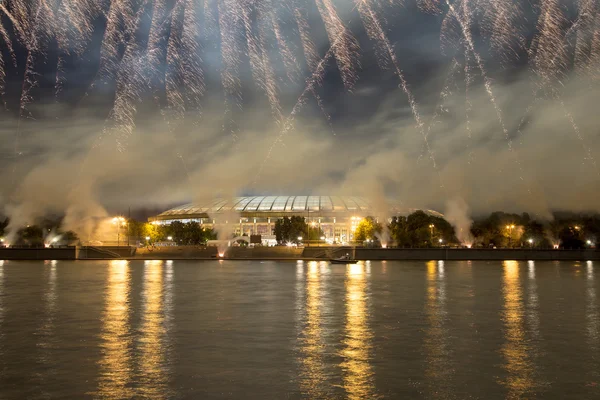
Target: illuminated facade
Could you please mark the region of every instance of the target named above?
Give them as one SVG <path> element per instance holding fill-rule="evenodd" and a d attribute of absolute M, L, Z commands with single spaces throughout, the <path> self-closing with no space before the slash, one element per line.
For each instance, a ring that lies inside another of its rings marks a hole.
<path fill-rule="evenodd" d="M 197 222 L 203 225 L 213 228 L 217 226 L 222 230 L 223 225 L 228 225 L 232 233 L 237 235 L 248 234 L 273 235 L 276 221 L 284 217 L 301 216 L 308 222 L 310 228 L 320 229 L 328 242 L 345 242 L 353 240 L 353 232 L 362 218 L 369 216 L 384 220 L 396 215 L 405 215 L 416 210 L 402 208 L 393 206 L 382 216 L 383 212 L 377 212 L 364 198 L 352 196 L 248 196 L 234 198 L 230 200 L 219 199 L 203 204 L 189 204 L 174 208 L 150 219 L 151 223 L 162 224 L 169 224 L 175 221 L 188 222 Z M 431 214 L 442 215 L 433 211 L 426 211 Z"/>

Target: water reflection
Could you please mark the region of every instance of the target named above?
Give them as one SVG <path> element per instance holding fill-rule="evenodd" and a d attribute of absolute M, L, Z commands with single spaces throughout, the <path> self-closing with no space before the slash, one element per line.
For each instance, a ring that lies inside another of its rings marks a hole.
<path fill-rule="evenodd" d="M 528 356 L 528 347 L 526 340 L 524 321 L 524 308 L 522 294 L 522 289 L 519 274 L 519 264 L 515 261 L 504 261 L 503 266 L 504 270 L 503 285 L 504 309 L 502 314 L 502 318 L 505 328 L 505 343 L 502 350 L 505 359 L 505 363 L 504 367 L 508 375 L 503 383 L 507 386 L 508 392 L 507 398 L 525 398 L 531 390 L 533 386 L 532 364 Z"/>
<path fill-rule="evenodd" d="M 528 279 L 529 277 L 527 293 L 528 291 L 527 318 L 528 322 L 533 338 L 540 340 L 539 313 L 539 303 L 537 289 L 535 261 L 528 261 Z"/>
<path fill-rule="evenodd" d="M 103 324 L 103 330 L 101 336 L 102 357 L 99 362 L 100 372 L 98 391 L 98 398 L 130 398 L 133 394 L 130 386 L 132 372 L 130 351 L 131 347 L 131 336 L 129 319 L 130 309 L 129 297 L 130 285 L 129 261 L 117 260 L 109 263 L 108 275 L 105 296 L 106 303 L 102 318 Z"/>
<path fill-rule="evenodd" d="M 47 284 L 45 287 L 43 294 L 43 301 L 45 310 L 44 313 L 44 319 L 41 326 L 38 331 L 38 333 L 41 337 L 39 345 L 42 349 L 51 347 L 51 344 L 49 340 L 53 335 L 57 296 L 56 291 L 56 269 L 57 261 L 55 260 L 44 262 L 44 271 L 47 278 Z M 41 355 L 43 361 L 46 354 Z"/>
<path fill-rule="evenodd" d="M 596 297 L 596 290 L 594 280 L 594 266 L 592 261 L 587 261 L 586 269 L 587 293 L 587 300 L 586 313 L 588 340 L 591 350 L 597 351 L 599 347 L 600 336 L 599 333 L 599 320 Z"/>
<path fill-rule="evenodd" d="M 144 398 L 161 398 L 168 397 L 165 392 L 167 387 L 169 375 L 168 364 L 165 358 L 165 342 L 166 338 L 163 297 L 163 261 L 145 261 L 144 266 L 144 275 L 143 306 L 140 346 L 140 351 L 141 392 Z"/>
<path fill-rule="evenodd" d="M 46 260 L 44 263 L 44 278 L 47 282 L 44 288 L 42 297 L 44 310 L 40 325 L 35 334 L 38 339 L 36 345 L 38 349 L 37 357 L 37 362 L 49 371 L 45 374 L 37 374 L 35 378 L 39 379 L 38 386 L 41 391 L 44 398 L 50 396 L 46 391 L 47 385 L 56 373 L 56 369 L 52 367 L 55 362 L 52 352 L 57 346 L 56 344 L 57 340 L 55 332 L 55 325 L 57 301 L 56 274 L 57 260 Z"/>
<path fill-rule="evenodd" d="M 341 365 L 344 372 L 343 381 L 345 389 L 349 399 L 374 399 L 374 376 L 370 360 L 373 334 L 369 326 L 368 316 L 369 318 L 368 306 L 369 296 L 367 292 L 367 267 L 363 264 L 353 264 L 347 266 L 345 283 L 346 291 L 346 317 L 344 347 L 341 353 L 344 359 Z"/>
<path fill-rule="evenodd" d="M 321 398 L 325 397 L 323 391 L 324 374 L 323 367 L 323 343 L 321 325 L 321 285 L 319 264 L 316 262 L 309 262 L 306 276 L 304 305 L 300 308 L 304 310 L 304 318 L 300 341 L 302 357 L 300 360 L 301 365 L 300 370 L 300 383 L 303 393 L 307 394 L 310 398 Z M 298 264 L 297 269 L 298 277 L 303 277 L 303 266 Z"/>
<path fill-rule="evenodd" d="M 2 348 L 4 343 L 3 336 L 3 331 L 4 309 L 3 301 L 4 293 L 4 260 L 0 260 L 0 358 L 2 358 L 3 350 Z"/>
<path fill-rule="evenodd" d="M 445 266 L 444 261 L 431 261 L 427 263 L 427 298 L 425 306 L 425 313 L 428 323 L 428 327 L 425 338 L 425 360 L 426 364 L 425 373 L 431 394 L 432 395 L 443 393 L 450 393 L 448 386 L 451 381 L 450 377 L 453 372 L 452 366 L 450 362 L 448 339 L 449 334 L 445 323 L 447 310 L 446 309 L 446 297 Z"/>

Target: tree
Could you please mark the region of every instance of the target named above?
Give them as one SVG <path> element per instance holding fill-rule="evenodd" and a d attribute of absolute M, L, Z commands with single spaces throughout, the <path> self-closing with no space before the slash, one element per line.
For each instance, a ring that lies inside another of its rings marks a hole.
<path fill-rule="evenodd" d="M 164 229 L 162 225 L 155 224 L 149 223 L 144 223 L 142 233 L 143 238 L 149 237 L 150 242 L 156 242 L 162 240 L 164 236 Z"/>
<path fill-rule="evenodd" d="M 583 236 L 582 229 L 578 226 L 566 226 L 559 232 L 560 245 L 562 248 L 569 249 L 581 249 L 585 247 L 585 242 Z"/>
<path fill-rule="evenodd" d="M 279 244 L 284 244 L 290 241 L 291 221 L 289 217 L 285 217 L 280 219 L 275 222 L 274 232 L 275 232 L 276 239 Z"/>
<path fill-rule="evenodd" d="M 74 232 L 70 230 L 65 232 L 61 235 L 61 242 L 68 245 L 72 245 L 76 244 L 79 240 L 79 239 L 78 235 Z"/>
<path fill-rule="evenodd" d="M 376 236 L 382 232 L 382 225 L 378 222 L 371 216 L 367 216 L 367 217 L 361 220 L 358 225 L 355 232 L 355 241 L 359 242 L 363 242 L 366 240 L 372 240 L 376 238 Z"/>
<path fill-rule="evenodd" d="M 31 225 L 24 228 L 18 230 L 17 235 L 16 245 L 26 245 L 36 247 L 43 247 L 45 243 L 44 242 L 44 233 L 41 227 L 35 225 Z"/>
<path fill-rule="evenodd" d="M 440 217 L 431 216 L 420 210 L 419 210 L 406 217 L 394 217 L 389 225 L 389 229 L 392 237 L 398 246 L 403 247 L 430 247 L 434 245 L 438 245 L 441 238 L 443 243 L 450 243 L 457 242 L 453 226 L 447 221 Z"/>
<path fill-rule="evenodd" d="M 292 216 L 291 218 L 285 217 L 275 222 L 275 233 L 276 239 L 280 244 L 293 243 L 300 243 L 299 237 L 307 240 L 307 234 L 309 233 L 307 224 L 303 217 L 297 216 Z"/>
<path fill-rule="evenodd" d="M 6 233 L 6 229 L 9 223 L 9 219 L 7 218 L 5 218 L 4 221 L 0 222 L 0 237 L 3 237 L 5 234 Z"/>
<path fill-rule="evenodd" d="M 393 239 L 398 247 L 412 247 L 412 242 L 410 234 L 408 230 L 407 218 L 403 216 L 398 217 L 393 217 L 391 222 L 389 226 L 390 233 Z"/>
<path fill-rule="evenodd" d="M 164 227 L 163 235 L 163 239 L 170 236 L 175 242 L 187 245 L 197 245 L 204 244 L 209 240 L 214 240 L 217 236 L 215 232 L 211 229 L 206 229 L 197 222 L 191 221 L 193 222 L 183 223 L 179 221 L 175 221 L 169 225 Z"/>
<path fill-rule="evenodd" d="M 534 220 L 531 220 L 524 225 L 523 233 L 522 238 L 525 242 L 527 247 L 538 247 L 545 248 L 550 247 L 551 243 L 546 237 L 544 225 Z"/>
<path fill-rule="evenodd" d="M 145 223 L 138 221 L 134 219 L 128 219 L 127 224 L 127 233 L 130 238 L 134 243 L 137 241 L 144 241 L 145 235 Z"/>

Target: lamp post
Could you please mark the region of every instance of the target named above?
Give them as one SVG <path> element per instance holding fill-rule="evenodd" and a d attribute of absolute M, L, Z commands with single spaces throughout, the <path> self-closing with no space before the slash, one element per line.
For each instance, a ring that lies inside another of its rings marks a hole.
<path fill-rule="evenodd" d="M 529 245 L 530 243 L 530 248 L 533 248 L 533 242 L 534 242 L 532 238 L 530 238 L 529 240 L 528 238 Z"/>
<path fill-rule="evenodd" d="M 441 238 L 438 240 L 440 247 L 442 247 L 443 241 L 443 239 Z"/>
<path fill-rule="evenodd" d="M 121 217 L 123 216 L 117 216 L 119 217 L 115 217 L 112 219 L 112 223 L 116 226 L 117 230 L 117 241 L 118 241 L 117 245 L 120 246 L 120 233 L 121 227 L 123 227 L 127 225 L 125 218 Z"/>
<path fill-rule="evenodd" d="M 321 246 L 322 244 L 325 240 L 326 239 L 325 236 L 321 236 L 320 238 L 321 242 Z"/>
<path fill-rule="evenodd" d="M 435 228 L 434 224 L 430 224 L 429 226 L 430 230 L 430 240 L 432 244 L 433 247 L 434 226 Z"/>
<path fill-rule="evenodd" d="M 515 227 L 515 225 L 513 224 L 506 226 L 507 230 L 509 230 L 509 247 L 512 247 L 512 231 Z"/>

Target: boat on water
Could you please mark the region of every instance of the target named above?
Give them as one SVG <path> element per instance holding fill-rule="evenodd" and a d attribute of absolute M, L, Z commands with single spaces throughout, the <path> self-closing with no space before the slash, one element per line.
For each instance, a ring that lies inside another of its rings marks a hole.
<path fill-rule="evenodd" d="M 354 263 L 357 261 L 351 257 L 349 256 L 351 255 L 347 254 L 345 255 L 337 258 L 333 258 L 329 260 L 332 264 L 349 264 Z"/>

